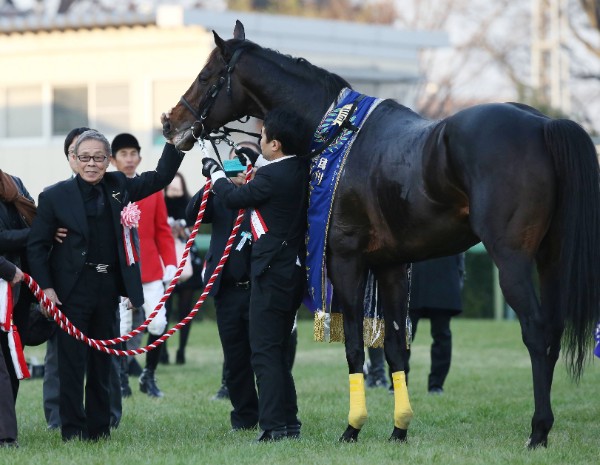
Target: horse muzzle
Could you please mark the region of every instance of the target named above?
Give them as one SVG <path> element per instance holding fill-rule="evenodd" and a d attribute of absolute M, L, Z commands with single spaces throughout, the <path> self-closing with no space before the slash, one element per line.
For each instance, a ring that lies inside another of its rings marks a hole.
<path fill-rule="evenodd" d="M 174 144 L 177 149 L 183 151 L 187 151 L 191 150 L 195 143 L 197 139 L 194 135 L 192 127 L 184 130 L 176 133 L 175 134 L 172 139 Z"/>

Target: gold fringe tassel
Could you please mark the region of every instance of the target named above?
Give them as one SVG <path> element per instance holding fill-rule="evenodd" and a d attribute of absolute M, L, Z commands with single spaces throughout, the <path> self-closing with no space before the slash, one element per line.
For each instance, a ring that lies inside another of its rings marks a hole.
<path fill-rule="evenodd" d="M 320 311 L 315 313 L 314 322 L 314 340 L 318 342 L 344 342 L 343 317 L 341 313 L 328 313 Z"/>
<path fill-rule="evenodd" d="M 383 347 L 384 341 L 385 329 L 384 320 L 376 318 L 364 318 L 363 329 L 363 339 L 365 346 L 369 347 L 378 348 Z"/>
<path fill-rule="evenodd" d="M 314 340 L 317 342 L 345 342 L 343 323 L 343 315 L 339 313 L 316 312 L 314 319 Z M 384 319 L 365 318 L 363 325 L 363 338 L 364 342 L 367 347 L 383 347 L 385 332 Z"/>

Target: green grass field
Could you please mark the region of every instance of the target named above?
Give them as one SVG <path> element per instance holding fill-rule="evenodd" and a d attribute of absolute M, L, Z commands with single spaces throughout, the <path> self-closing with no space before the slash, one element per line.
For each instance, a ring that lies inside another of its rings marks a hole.
<path fill-rule="evenodd" d="M 384 389 L 367 390 L 368 421 L 355 444 L 342 444 L 336 441 L 346 427 L 348 408 L 348 380 L 343 345 L 312 342 L 312 321 L 300 322 L 298 351 L 294 371 L 303 426 L 301 440 L 264 444 L 253 443 L 256 432 L 230 432 L 228 402 L 209 400 L 219 386 L 222 357 L 214 321 L 194 323 L 185 366 L 159 366 L 158 381 L 166 396 L 160 400 L 150 399 L 135 389 L 133 397 L 124 400 L 124 413 L 121 425 L 113 434 L 111 440 L 94 444 L 78 442 L 63 444 L 59 433 L 46 431 L 41 396 L 42 383 L 38 379 L 22 382 L 17 405 L 21 447 L 17 450 L 0 449 L 0 464 L 232 464 L 429 464 L 536 464 L 597 464 L 600 426 L 598 421 L 599 363 L 589 364 L 579 386 L 568 380 L 562 359 L 557 366 L 553 392 L 555 422 L 547 449 L 530 451 L 525 448 L 533 406 L 530 362 L 516 322 L 454 319 L 453 323 L 454 343 L 453 365 L 442 396 L 431 396 L 426 393 L 426 380 L 429 367 L 429 328 L 427 319 L 421 323 L 414 347 L 410 389 L 411 401 L 415 415 L 406 445 L 387 442 L 393 426 L 393 397 Z M 44 346 L 27 349 L 27 355 L 42 358 Z"/>

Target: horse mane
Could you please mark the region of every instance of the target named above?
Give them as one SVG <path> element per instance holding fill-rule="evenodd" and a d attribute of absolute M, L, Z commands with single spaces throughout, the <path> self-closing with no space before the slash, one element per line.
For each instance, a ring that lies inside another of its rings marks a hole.
<path fill-rule="evenodd" d="M 231 53 L 238 49 L 250 50 L 265 54 L 278 61 L 286 61 L 295 64 L 294 69 L 300 73 L 301 77 L 312 82 L 318 82 L 324 87 L 326 92 L 334 98 L 343 87 L 351 88 L 350 84 L 340 76 L 325 69 L 314 65 L 304 58 L 300 57 L 294 57 L 269 48 L 263 47 L 249 40 L 232 39 L 227 42 L 231 49 Z"/>

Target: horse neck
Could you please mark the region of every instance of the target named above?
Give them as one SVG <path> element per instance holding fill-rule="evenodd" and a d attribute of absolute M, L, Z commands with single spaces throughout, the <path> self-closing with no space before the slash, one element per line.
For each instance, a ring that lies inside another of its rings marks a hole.
<path fill-rule="evenodd" d="M 257 58 L 244 63 L 245 68 L 241 80 L 246 92 L 252 102 L 251 115 L 262 119 L 267 112 L 276 107 L 284 107 L 288 110 L 304 116 L 311 130 L 315 130 L 323 115 L 342 88 L 342 85 L 328 89 L 324 86 L 322 80 L 306 78 L 300 67 L 305 65 L 296 63 L 293 59 L 279 55 L 274 52 L 267 54 L 265 50 L 260 55 L 256 52 L 252 52 Z M 289 60 L 285 65 L 281 66 L 281 60 Z M 323 78 L 327 76 L 327 72 L 323 70 Z"/>

